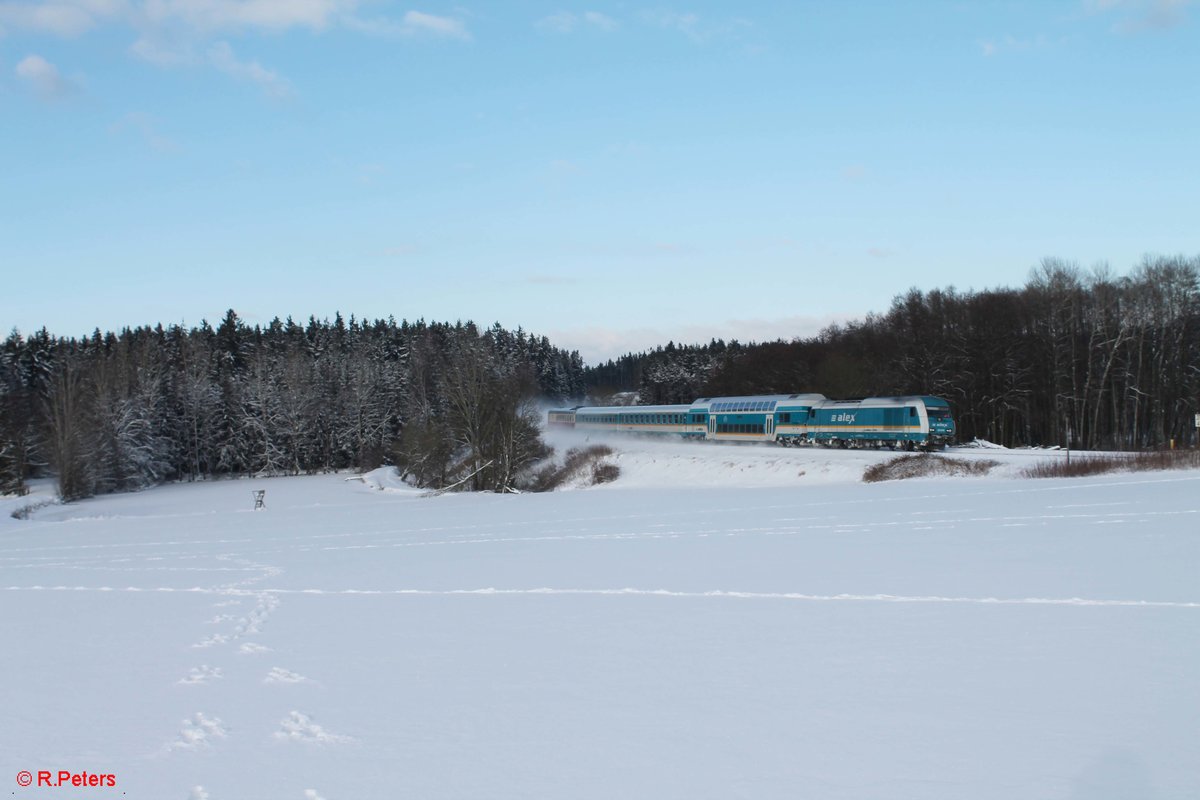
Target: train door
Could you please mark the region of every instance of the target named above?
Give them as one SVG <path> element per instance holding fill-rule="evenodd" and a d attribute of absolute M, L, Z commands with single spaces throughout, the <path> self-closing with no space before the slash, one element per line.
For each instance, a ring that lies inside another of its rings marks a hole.
<path fill-rule="evenodd" d="M 769 441 L 771 439 L 774 431 L 774 419 L 773 415 L 768 414 L 765 419 L 764 432 Z"/>
<path fill-rule="evenodd" d="M 708 416 L 708 438 L 715 438 L 717 427 L 717 415 L 711 412 Z"/>

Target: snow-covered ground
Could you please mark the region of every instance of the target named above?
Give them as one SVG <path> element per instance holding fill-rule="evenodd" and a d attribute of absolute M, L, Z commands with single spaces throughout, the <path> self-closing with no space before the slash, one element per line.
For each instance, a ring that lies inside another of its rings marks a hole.
<path fill-rule="evenodd" d="M 991 477 L 862 484 L 862 467 L 892 454 L 658 443 L 617 440 L 620 480 L 592 489 L 547 494 L 422 496 L 381 473 L 180 485 L 40 509 L 23 522 L 7 515 L 21 501 L 5 500 L 0 525 L 0 773 L 13 797 L 250 800 L 261 798 L 950 798 L 1175 799 L 1200 797 L 1200 472 L 1138 473 L 1086 479 L 1027 481 L 1011 477 L 1030 459 L 1059 456 L 977 448 L 958 455 L 1002 461 Z M 116 787 L 22 788 L 13 780 L 23 770 L 114 775 Z M 266 509 L 253 512 L 251 489 L 266 489 Z"/>

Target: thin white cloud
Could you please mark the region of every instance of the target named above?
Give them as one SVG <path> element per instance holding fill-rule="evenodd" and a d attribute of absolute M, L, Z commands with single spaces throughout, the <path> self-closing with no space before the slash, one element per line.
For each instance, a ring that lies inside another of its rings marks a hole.
<path fill-rule="evenodd" d="M 280 31 L 295 27 L 304 27 L 316 30 L 325 29 L 342 14 L 351 12 L 357 4 L 356 0 L 146 0 L 140 15 L 153 26 L 178 25 L 203 33 L 251 29 Z"/>
<path fill-rule="evenodd" d="M 350 14 L 344 15 L 340 20 L 341 26 L 356 32 L 377 36 L 405 38 L 414 38 L 419 36 L 470 41 L 472 37 L 463 19 L 457 17 L 439 16 L 410 9 L 400 20 L 386 17 L 378 18 L 365 18 Z"/>
<path fill-rule="evenodd" d="M 360 32 L 414 35 L 421 34 L 469 41 L 471 37 L 461 16 L 441 16 L 415 9 L 406 11 L 399 20 L 389 17 L 365 20 L 354 15 L 362 0 L 48 0 L 44 3 L 25 0 L 0 0 L 0 29 L 25 30 L 68 37 L 78 36 L 107 22 L 116 22 L 137 30 L 143 43 L 134 46 L 141 51 L 149 47 L 145 42 L 159 42 L 167 32 L 177 36 L 208 37 L 231 31 L 258 31 L 279 32 L 295 28 L 322 30 L 339 25 Z M 588 24 L 600 26 L 607 24 L 607 17 L 594 12 L 585 15 Z"/>
<path fill-rule="evenodd" d="M 150 149 L 160 153 L 167 153 L 178 152 L 180 148 L 177 142 L 162 133 L 158 121 L 152 115 L 142 112 L 132 112 L 127 114 L 110 127 L 110 132 L 114 134 L 133 134 L 142 140 Z"/>
<path fill-rule="evenodd" d="M 617 22 L 613 19 L 599 12 L 591 11 L 586 11 L 583 15 L 584 21 L 591 27 L 606 31 L 615 30 L 618 26 Z"/>
<path fill-rule="evenodd" d="M 710 33 L 701 27 L 700 17 L 693 13 L 682 13 L 670 11 L 645 11 L 640 15 L 643 21 L 650 25 L 681 33 L 694 42 L 701 43 L 705 41 L 710 37 Z"/>
<path fill-rule="evenodd" d="M 63 77 L 55 66 L 39 55 L 31 54 L 20 61 L 15 68 L 15 74 L 41 98 L 47 100 L 54 100 L 63 98 L 73 93 L 75 89 L 74 85 Z"/>
<path fill-rule="evenodd" d="M 566 11 L 561 11 L 538 20 L 535 24 L 539 29 L 553 33 L 566 34 L 585 28 L 608 32 L 618 29 L 618 24 L 616 20 L 602 13 L 594 11 L 586 11 L 580 14 Z"/>
<path fill-rule="evenodd" d="M 235 79 L 254 83 L 268 96 L 277 99 L 286 99 L 294 94 L 290 84 L 275 72 L 264 67 L 255 61 L 245 61 L 238 59 L 228 42 L 218 41 L 208 49 L 208 61 L 218 70 Z"/>
<path fill-rule="evenodd" d="M 0 2 L 0 27 L 50 34 L 65 37 L 79 36 L 109 19 L 117 18 L 129 12 L 129 4 L 123 0 L 49 0 L 49 2 Z"/>
<path fill-rule="evenodd" d="M 174 67 L 196 62 L 194 50 L 189 43 L 171 43 L 148 36 L 143 36 L 134 42 L 129 48 L 129 53 L 139 59 L 161 67 Z"/>
<path fill-rule="evenodd" d="M 718 41 L 739 44 L 745 53 L 761 53 L 767 49 L 763 43 L 754 41 L 758 34 L 755 23 L 751 20 L 743 17 L 721 18 L 702 17 L 696 13 L 654 9 L 640 12 L 638 19 L 645 25 L 680 34 L 696 44 L 700 45 Z"/>
<path fill-rule="evenodd" d="M 979 44 L 983 57 L 993 57 L 1003 53 L 1028 51 L 1032 49 L 1048 47 L 1050 43 L 1045 36 L 1040 35 L 1033 38 L 1021 39 L 1009 35 L 999 38 L 980 41 Z"/>
<path fill-rule="evenodd" d="M 418 11 L 410 10 L 403 16 L 403 24 L 414 32 L 426 32 L 438 36 L 461 39 L 469 39 L 470 35 L 461 20 L 450 17 L 439 16 Z"/>
<path fill-rule="evenodd" d="M 1113 32 L 1121 34 L 1133 34 L 1168 31 L 1186 24 L 1188 19 L 1187 8 L 1196 5 L 1196 0 L 1084 0 L 1084 7 L 1088 13 L 1098 15 L 1108 15 L 1117 18 L 1110 28 Z"/>
<path fill-rule="evenodd" d="M 535 24 L 539 29 L 549 32 L 563 34 L 570 33 L 576 29 L 579 23 L 579 17 L 573 13 L 562 11 L 545 17 L 537 21 Z"/>
<path fill-rule="evenodd" d="M 360 19 L 353 14 L 363 0 L 44 0 L 0 0 L 0 37 L 9 29 L 76 38 L 102 25 L 120 26 L 136 34 L 127 52 L 136 59 L 162 68 L 207 65 L 239 80 L 255 83 L 266 95 L 281 99 L 295 94 L 288 80 L 254 60 L 239 58 L 221 35 L 228 32 L 266 31 L 276 33 L 299 27 L 317 31 L 337 26 L 362 33 L 450 39 L 465 41 L 472 39 L 461 16 L 441 16 L 412 9 L 399 18 Z M 18 75 L 46 99 L 69 94 L 74 86 L 51 66 L 36 59 L 23 64 Z"/>

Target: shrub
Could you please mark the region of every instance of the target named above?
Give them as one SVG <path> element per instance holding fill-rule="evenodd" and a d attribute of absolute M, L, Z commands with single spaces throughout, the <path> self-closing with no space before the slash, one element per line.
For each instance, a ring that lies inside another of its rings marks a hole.
<path fill-rule="evenodd" d="M 592 481 L 593 485 L 615 481 L 619 477 L 620 471 L 619 467 L 615 464 L 608 462 L 594 464 L 592 470 Z"/>
<path fill-rule="evenodd" d="M 552 491 L 582 474 L 591 466 L 591 484 L 613 481 L 619 474 L 619 469 L 616 465 L 602 462 L 605 457 L 612 455 L 612 448 L 603 444 L 595 444 L 584 449 L 574 448 L 567 451 L 563 464 L 549 464 L 536 473 L 529 490 L 539 492 Z"/>
<path fill-rule="evenodd" d="M 1080 477 L 1124 471 L 1132 472 L 1177 469 L 1200 468 L 1200 450 L 1165 450 L 1123 454 L 1088 455 L 1069 459 L 1047 459 L 1023 470 L 1021 476 L 1031 478 Z"/>
<path fill-rule="evenodd" d="M 923 453 L 906 455 L 872 465 L 865 470 L 863 476 L 863 482 L 875 482 L 931 476 L 981 476 L 987 474 L 1000 463 L 994 460 L 957 459 Z"/>

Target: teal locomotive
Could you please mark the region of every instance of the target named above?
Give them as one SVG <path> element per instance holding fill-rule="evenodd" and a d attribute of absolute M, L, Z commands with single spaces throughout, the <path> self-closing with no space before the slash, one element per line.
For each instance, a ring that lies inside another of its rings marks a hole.
<path fill-rule="evenodd" d="M 657 434 L 716 441 L 774 442 L 785 446 L 814 444 L 842 447 L 889 447 L 909 450 L 943 448 L 955 438 L 955 424 L 946 400 L 930 396 L 876 397 L 845 401 L 831 400 L 820 394 L 794 394 L 739 397 L 700 398 L 688 405 L 584 407 L 549 410 L 548 421 L 551 426 L 567 426 L 583 431 Z"/>

